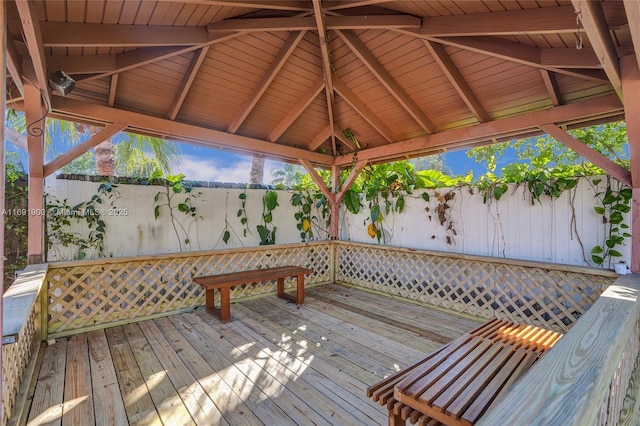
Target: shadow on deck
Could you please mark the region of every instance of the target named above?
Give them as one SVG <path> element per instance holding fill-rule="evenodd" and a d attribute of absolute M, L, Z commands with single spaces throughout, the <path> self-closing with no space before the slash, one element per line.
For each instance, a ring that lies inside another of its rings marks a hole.
<path fill-rule="evenodd" d="M 232 304 L 232 322 L 223 325 L 203 310 L 61 338 L 44 351 L 28 419 L 33 424 L 61 421 L 65 424 L 221 425 L 228 424 L 259 425 L 358 425 L 387 424 L 387 410 L 365 397 L 365 389 L 382 378 L 421 358 L 427 353 L 476 326 L 480 322 L 410 303 L 336 284 L 309 289 L 306 293 L 306 304 L 300 307 L 271 296 Z"/>

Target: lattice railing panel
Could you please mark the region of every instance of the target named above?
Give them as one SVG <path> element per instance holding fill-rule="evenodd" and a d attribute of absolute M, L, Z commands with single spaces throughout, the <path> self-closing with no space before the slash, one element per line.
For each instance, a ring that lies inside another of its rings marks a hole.
<path fill-rule="evenodd" d="M 246 249 L 215 251 L 193 255 L 185 254 L 139 258 L 115 259 L 103 259 L 96 261 L 68 262 L 50 265 L 47 277 L 48 289 L 48 330 L 50 334 L 62 333 L 102 324 L 184 309 L 204 304 L 204 290 L 192 282 L 192 277 L 260 268 L 288 265 L 304 266 L 313 269 L 314 273 L 306 279 L 308 284 L 331 282 L 332 245 L 328 242 Z M 232 289 L 232 299 L 239 299 L 275 291 L 275 282 L 237 286 Z M 292 278 L 286 282 L 287 288 L 294 285 Z"/>
<path fill-rule="evenodd" d="M 351 243 L 336 243 L 336 281 L 367 288 L 486 318 L 497 316 L 542 326 L 564 332 L 592 305 L 606 287 L 615 281 L 615 275 L 586 268 L 568 267 L 564 270 L 562 265 L 544 266 L 530 262 L 519 262 L 475 256 L 458 256 L 449 254 Z"/>
<path fill-rule="evenodd" d="M 11 416 L 19 386 L 26 368 L 30 360 L 35 341 L 35 323 L 37 315 L 37 303 L 31 310 L 31 311 L 17 338 L 16 342 L 11 344 L 3 345 L 2 350 L 2 367 L 3 379 L 2 402 L 4 409 L 2 424 L 5 425 Z"/>

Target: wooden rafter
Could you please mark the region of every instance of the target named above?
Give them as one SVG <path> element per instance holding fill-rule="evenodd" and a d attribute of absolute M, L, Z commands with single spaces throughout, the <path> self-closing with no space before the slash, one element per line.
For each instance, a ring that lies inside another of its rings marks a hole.
<path fill-rule="evenodd" d="M 191 59 L 189 67 L 186 72 L 182 82 L 167 114 L 167 119 L 174 120 L 180 110 L 180 109 L 203 62 L 206 57 L 209 50 L 209 46 L 205 46 L 198 51 L 194 52 L 192 59 Z"/>
<path fill-rule="evenodd" d="M 557 6 L 553 7 L 545 7 L 534 9 L 513 10 L 487 13 L 473 13 L 461 15 L 445 16 L 437 16 L 424 18 L 420 30 L 421 34 L 437 37 L 462 36 L 511 35 L 529 34 L 572 33 L 576 32 L 576 17 L 572 6 Z"/>
<path fill-rule="evenodd" d="M 252 0 L 182 0 L 182 3 L 199 4 L 209 6 L 247 8 L 262 9 L 300 11 L 307 11 L 309 6 L 307 1 L 289 0 L 263 0 L 265 1 Z M 157 0 L 160 2 L 173 2 L 176 0 Z"/>
<path fill-rule="evenodd" d="M 254 90 L 250 98 L 245 102 L 228 127 L 229 133 L 235 133 L 255 106 L 268 87 L 286 62 L 306 33 L 305 31 L 291 33 L 280 50 L 278 54 L 274 59 L 262 79 Z"/>
<path fill-rule="evenodd" d="M 272 143 L 267 141 L 237 135 L 217 130 L 208 129 L 192 125 L 150 116 L 138 113 L 61 97 L 54 97 L 52 106 L 57 116 L 61 118 L 73 121 L 91 118 L 103 123 L 127 123 L 128 131 L 161 137 L 165 136 L 177 141 L 184 141 L 197 145 L 220 149 L 225 148 L 249 154 L 264 154 L 270 158 L 282 158 L 290 160 L 306 159 L 317 164 L 330 165 L 333 161 L 333 157 L 325 154 L 310 152 L 306 150 Z"/>
<path fill-rule="evenodd" d="M 115 74 L 111 76 L 109 89 L 108 106 L 113 107 L 115 103 L 115 99 L 117 91 L 118 78 L 119 74 Z"/>
<path fill-rule="evenodd" d="M 539 128 L 546 133 L 570 148 L 583 157 L 602 169 L 607 173 L 623 183 L 631 187 L 631 173 L 626 169 L 614 162 L 563 130 L 554 124 L 539 125 Z"/>
<path fill-rule="evenodd" d="M 328 124 L 322 131 L 315 136 L 309 144 L 307 148 L 310 151 L 316 151 L 332 134 L 331 128 Z"/>
<path fill-rule="evenodd" d="M 328 124 L 330 129 L 334 129 L 334 118 L 333 114 L 334 98 L 331 63 L 329 54 L 328 43 L 324 19 L 326 19 L 322 11 L 321 0 L 313 0 L 314 17 L 316 26 L 318 32 L 322 63 L 325 86 L 325 91 L 327 106 L 327 110 Z M 331 139 L 332 152 L 334 156 L 337 154 L 337 149 L 335 136 L 332 132 Z"/>
<path fill-rule="evenodd" d="M 272 142 L 276 142 L 293 123 L 304 111 L 313 100 L 315 99 L 325 86 L 323 79 L 319 77 L 314 83 L 286 115 L 276 126 L 269 135 L 267 139 Z"/>
<path fill-rule="evenodd" d="M 325 197 L 333 204 L 335 200 L 335 196 L 332 192 L 327 186 L 322 179 L 315 169 L 312 163 L 308 160 L 300 159 L 299 162 L 307 171 L 312 179 L 316 184 Z"/>
<path fill-rule="evenodd" d="M 209 35 L 205 27 L 160 26 L 146 25 L 148 26 L 112 24 L 96 24 L 53 22 L 41 22 L 42 44 L 47 47 L 142 47 L 175 46 L 191 46 L 197 44 L 203 44 L 209 41 Z"/>
<path fill-rule="evenodd" d="M 334 75 L 334 87 L 336 92 L 357 112 L 389 142 L 391 143 L 396 142 L 396 138 L 391 129 L 361 100 L 338 78 Z"/>
<path fill-rule="evenodd" d="M 377 4 L 389 2 L 391 0 L 357 0 L 355 1 L 333 1 L 325 6 L 324 9 L 327 11 L 333 11 L 351 8 L 361 7 L 365 6 L 369 6 Z"/>
<path fill-rule="evenodd" d="M 431 40 L 446 45 L 453 46 L 529 66 L 548 70 L 584 79 L 596 81 L 607 81 L 606 75 L 600 70 L 601 66 L 593 50 L 586 47 L 580 50 L 563 48 L 556 52 L 556 48 L 541 48 L 525 45 L 507 40 L 494 37 L 448 37 L 446 38 L 428 38 Z M 558 58 L 562 59 L 562 64 L 557 63 Z"/>
<path fill-rule="evenodd" d="M 358 152 L 358 158 L 378 161 L 403 155 L 413 155 L 451 148 L 462 148 L 473 144 L 477 146 L 490 143 L 492 138 L 499 138 L 504 135 L 515 136 L 523 134 L 535 134 L 531 130 L 536 128 L 540 125 L 562 123 L 569 120 L 574 120 L 578 117 L 603 117 L 618 116 L 622 111 L 622 106 L 619 99 L 615 94 L 561 106 L 547 110 L 531 112 L 518 116 L 478 124 L 472 127 L 460 128 L 406 140 L 390 145 L 365 149 Z M 343 165 L 351 163 L 353 155 L 343 155 L 336 158 L 335 165 Z"/>
<path fill-rule="evenodd" d="M 15 47 L 15 43 L 11 40 L 7 40 L 6 47 L 6 66 L 7 70 L 11 76 L 13 83 L 18 90 L 21 95 L 24 96 L 24 88 L 21 73 L 21 61 Z"/>
<path fill-rule="evenodd" d="M 38 15 L 32 1 L 28 0 L 16 1 L 16 5 L 22 24 L 22 29 L 31 61 L 35 72 L 36 81 L 32 83 L 37 83 L 41 93 L 45 98 L 48 104 L 50 104 L 50 97 L 48 84 L 47 65 L 45 58 Z"/>
<path fill-rule="evenodd" d="M 142 48 L 122 53 L 114 56 L 116 61 L 115 68 L 108 71 L 96 71 L 98 74 L 76 80 L 78 83 L 101 79 L 117 73 L 120 73 L 179 55 L 187 53 L 240 36 L 243 33 L 234 33 L 217 37 L 203 44 L 185 47 L 150 47 Z M 87 61 L 84 65 L 84 73 L 92 73 L 88 68 L 92 65 Z"/>
<path fill-rule="evenodd" d="M 356 34 L 348 30 L 338 32 L 343 41 L 372 73 L 387 90 L 416 121 L 425 132 L 434 134 L 437 130 L 435 126 L 418 106 L 406 93 L 391 75 L 358 37 Z"/>
<path fill-rule="evenodd" d="M 595 53 L 608 78 L 614 89 L 622 99 L 622 90 L 619 64 L 616 49 L 612 39 L 609 33 L 608 25 L 600 2 L 581 0 L 571 0 L 578 14 L 578 18 L 582 24 Z"/>
<path fill-rule="evenodd" d="M 562 100 L 555 75 L 551 72 L 541 68 L 540 72 L 548 94 L 554 106 L 562 105 Z"/>
<path fill-rule="evenodd" d="M 7 141 L 12 143 L 17 146 L 27 150 L 27 141 L 26 136 L 21 134 L 10 128 L 4 125 L 4 137 Z"/>
<path fill-rule="evenodd" d="M 634 1 L 626 1 L 624 5 L 629 28 L 634 48 L 636 59 L 640 69 L 640 2 Z"/>
<path fill-rule="evenodd" d="M 360 173 L 364 168 L 367 164 L 367 160 L 361 160 L 356 162 L 356 163 L 342 185 L 340 191 L 336 193 L 335 200 L 337 204 L 341 203 L 347 190 L 351 187 L 357 178 Z"/>
<path fill-rule="evenodd" d="M 209 24 L 206 29 L 210 32 L 217 32 L 240 31 L 246 32 L 265 31 L 290 31 L 317 30 L 316 17 L 285 17 L 282 18 L 228 19 Z M 420 29 L 421 19 L 408 15 L 369 15 L 367 16 L 327 16 L 323 17 L 324 28 L 328 30 L 351 29 Z M 314 0 L 314 15 L 318 16 L 315 5 L 316 1 Z"/>
<path fill-rule="evenodd" d="M 425 39 L 423 41 L 426 47 L 434 59 L 465 103 L 475 116 L 479 122 L 485 122 L 490 121 L 490 117 L 467 83 L 455 64 L 442 45 Z"/>
<path fill-rule="evenodd" d="M 44 177 L 48 176 L 65 166 L 78 157 L 96 146 L 102 142 L 110 138 L 127 127 L 125 124 L 115 123 L 106 127 L 98 133 L 95 134 L 81 144 L 76 145 L 68 151 L 60 155 L 48 163 L 44 165 Z"/>

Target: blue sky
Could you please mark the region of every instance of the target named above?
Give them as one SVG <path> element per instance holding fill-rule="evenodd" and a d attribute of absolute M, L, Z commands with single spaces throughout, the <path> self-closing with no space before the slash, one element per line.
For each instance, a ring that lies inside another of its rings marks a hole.
<path fill-rule="evenodd" d="M 248 181 L 252 158 L 247 155 L 236 154 L 226 151 L 216 150 L 188 144 L 180 143 L 182 153 L 180 162 L 174 166 L 173 173 L 183 173 L 188 180 L 199 180 L 204 181 L 242 183 Z M 445 154 L 446 163 L 455 175 L 465 175 L 472 169 L 475 178 L 486 172 L 485 166 L 467 157 L 465 150 L 460 151 L 449 152 Z M 264 183 L 270 183 L 272 178 L 272 171 L 282 167 L 282 163 L 270 160 L 265 161 Z M 17 152 L 26 170 L 28 163 L 26 153 L 12 144 L 6 142 L 5 149 L 10 152 Z M 56 152 L 63 152 L 69 148 L 61 147 L 56 147 Z M 499 171 L 503 164 L 498 164 Z"/>

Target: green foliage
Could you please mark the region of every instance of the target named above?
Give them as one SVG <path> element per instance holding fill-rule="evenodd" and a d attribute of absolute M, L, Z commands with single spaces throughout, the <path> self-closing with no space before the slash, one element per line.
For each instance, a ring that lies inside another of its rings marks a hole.
<path fill-rule="evenodd" d="M 623 256 L 617 248 L 623 245 L 626 239 L 631 237 L 629 230 L 629 225 L 625 223 L 623 214 L 629 213 L 631 210 L 630 204 L 632 197 L 632 190 L 607 176 L 605 190 L 596 192 L 596 197 L 600 205 L 594 207 L 594 211 L 602 217 L 602 222 L 606 225 L 605 239 L 603 244 L 594 246 L 591 251 L 591 258 L 594 263 L 598 265 L 603 265 L 608 259 L 609 265 L 614 258 Z M 601 183 L 600 178 L 593 181 L 594 189 Z"/>
<path fill-rule="evenodd" d="M 272 178 L 273 176 L 272 184 L 284 188 L 290 188 L 298 186 L 302 181 L 303 174 L 301 167 L 290 163 L 285 163 L 282 169 L 272 170 Z"/>
<path fill-rule="evenodd" d="M 300 231 L 300 235 L 303 242 L 314 237 L 313 226 L 319 227 L 319 217 L 315 212 L 319 207 L 323 219 L 326 223 L 328 208 L 321 209 L 327 205 L 325 197 L 318 191 L 303 190 L 292 194 L 291 201 L 291 205 L 298 207 L 298 211 L 294 215 L 297 222 L 297 229 Z"/>
<path fill-rule="evenodd" d="M 160 184 L 165 188 L 161 191 L 158 191 L 154 198 L 154 217 L 156 220 L 161 216 L 161 212 L 166 210 L 170 217 L 171 223 L 178 241 L 180 251 L 183 252 L 183 242 L 185 247 L 191 247 L 191 241 L 190 234 L 193 226 L 197 227 L 198 221 L 203 218 L 198 214 L 195 202 L 203 193 L 194 190 L 193 186 L 184 181 L 184 175 L 180 174 L 163 176 L 162 171 L 157 170 L 149 177 L 149 184 Z M 181 214 L 182 220 L 177 217 Z"/>
<path fill-rule="evenodd" d="M 260 245 L 271 245 L 276 243 L 276 235 L 277 227 L 273 226 L 273 212 L 279 205 L 277 201 L 277 192 L 268 190 L 263 197 L 263 203 L 262 224 L 257 225 L 257 230 L 260 237 Z"/>
<path fill-rule="evenodd" d="M 249 233 L 250 235 L 250 229 L 248 223 L 248 219 L 246 209 L 246 195 L 247 197 L 246 190 L 242 193 L 240 193 L 238 197 L 241 202 L 241 206 L 237 212 L 237 216 L 240 220 L 243 227 L 243 236 L 246 238 Z"/>
<path fill-rule="evenodd" d="M 100 257 L 104 257 L 104 241 L 106 230 L 106 224 L 102 217 L 112 211 L 119 196 L 116 185 L 109 183 L 101 183 L 96 194 L 92 196 L 90 200 L 79 203 L 74 206 L 69 205 L 68 199 L 58 200 L 54 198 L 47 198 L 45 206 L 46 222 L 45 242 L 48 251 L 59 245 L 66 247 L 75 246 L 78 250 L 77 256 L 79 260 L 85 257 L 88 249 L 95 249 Z M 88 237 L 83 237 L 79 232 L 73 232 L 69 229 L 73 222 L 77 223 L 84 222 L 89 230 Z"/>
<path fill-rule="evenodd" d="M 26 212 L 28 195 L 27 182 L 27 177 L 18 158 L 16 153 L 7 152 L 5 162 L 5 203 L 3 215 L 4 221 L 4 285 L 6 289 L 14 280 L 15 272 L 24 268 L 28 262 L 27 253 L 27 230 L 28 214 L 13 214 L 20 212 Z"/>

